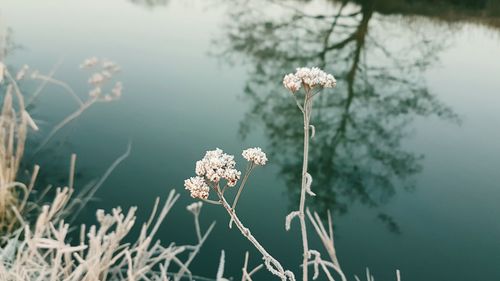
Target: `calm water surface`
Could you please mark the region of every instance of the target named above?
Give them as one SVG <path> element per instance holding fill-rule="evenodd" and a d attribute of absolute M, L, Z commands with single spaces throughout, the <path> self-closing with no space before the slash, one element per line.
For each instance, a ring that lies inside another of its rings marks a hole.
<path fill-rule="evenodd" d="M 431 10 L 403 4 L 393 9 L 367 1 L 357 1 L 343 6 L 341 1 L 303 1 L 280 4 L 270 1 L 128 1 L 124 0 L 46 1 L 2 0 L 0 6 L 3 21 L 11 28 L 11 41 L 19 47 L 8 55 L 7 63 L 16 68 L 26 63 L 46 73 L 62 58 L 56 77 L 70 83 L 83 95 L 88 91 L 87 74 L 77 68 L 84 58 L 95 55 L 119 62 L 123 70 L 119 77 L 124 83 L 124 96 L 119 102 L 96 105 L 65 128 L 37 155 L 28 154 L 26 164 L 40 163 L 42 167 L 41 183 L 63 183 L 66 179 L 69 157 L 72 152 L 78 153 L 77 189 L 99 177 L 132 140 L 132 155 L 115 170 L 78 220 L 93 224 L 95 208 L 139 206 L 140 219 L 146 219 L 156 196 L 165 198 L 170 189 L 176 188 L 183 195 L 159 233 L 160 240 L 194 244 L 195 234 L 190 215 L 183 207 L 193 201 L 183 189 L 183 180 L 194 173 L 194 162 L 202 157 L 205 151 L 217 147 L 236 155 L 249 146 L 262 146 L 270 155 L 270 165 L 256 171 L 243 195 L 239 209 L 242 218 L 264 245 L 289 268 L 299 265 L 301 248 L 297 224 L 289 234 L 284 231 L 284 216 L 297 205 L 301 159 L 301 117 L 281 83 L 282 76 L 300 66 L 321 66 L 338 78 L 338 88 L 324 92 L 318 99 L 313 121 L 318 132 L 312 144 L 310 171 L 314 178 L 313 189 L 318 195 L 309 205 L 323 215 L 329 209 L 334 213 L 338 253 L 343 268 L 350 276 L 363 273 L 368 266 L 378 280 L 395 280 L 395 270 L 400 268 L 404 280 L 500 280 L 500 172 L 500 28 L 493 11 L 493 0 L 462 7 L 444 4 Z M 255 265 L 259 257 L 236 230 L 227 230 L 228 219 L 222 209 L 214 206 L 204 206 L 202 217 L 204 227 L 217 220 L 217 226 L 193 266 L 194 273 L 215 277 L 220 249 L 226 249 L 227 275 L 239 278 L 245 250 L 250 250 Z M 32 144 L 39 142 L 55 122 L 75 108 L 71 101 L 59 88 L 49 87 L 32 110 L 43 132 L 32 134 Z M 263 271 L 256 280 L 272 280 Z M 26 82 L 23 87 L 28 90 L 35 86 Z M 312 247 L 321 248 L 317 240 Z"/>

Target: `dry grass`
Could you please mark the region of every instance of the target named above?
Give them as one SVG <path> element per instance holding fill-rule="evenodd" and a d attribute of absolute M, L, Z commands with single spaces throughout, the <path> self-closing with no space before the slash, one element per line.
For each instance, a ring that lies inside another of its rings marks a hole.
<path fill-rule="evenodd" d="M 161 245 L 154 237 L 160 225 L 177 200 L 179 196 L 172 190 L 159 212 L 159 199 L 156 200 L 150 220 L 142 225 L 140 234 L 134 243 L 124 243 L 125 238 L 135 224 L 135 207 L 125 211 L 118 207 L 113 209 L 109 214 L 100 209 L 95 213 L 99 224 L 87 227 L 83 224 L 80 228 L 80 241 L 72 245 L 67 242 L 70 225 L 59 219 L 71 200 L 72 190 L 67 187 L 58 190 L 54 199 L 51 204 L 43 206 L 34 226 L 23 222 L 23 227 L 14 233 L 0 252 L 0 280 L 11 281 L 29 281 L 33 280 L 48 281 L 60 281 L 127 280 L 131 281 L 142 280 L 169 280 L 170 276 L 174 274 L 177 281 L 184 276 L 191 278 L 191 273 L 187 267 L 213 228 L 213 223 L 204 234 L 202 239 L 194 246 L 178 246 L 173 243 L 166 247 Z M 190 252 L 188 262 L 181 261 L 179 255 L 185 252 Z M 175 274 L 172 265 L 180 269 Z M 198 225 L 198 216 L 194 220 Z"/>
<path fill-rule="evenodd" d="M 188 209 L 193 215 L 197 240 L 196 244 L 180 246 L 172 243 L 164 247 L 154 238 L 161 224 L 179 197 L 174 191 L 170 192 L 164 204 L 160 208 L 160 200 L 156 199 L 150 219 L 141 225 L 139 236 L 131 243 L 125 241 L 136 222 L 135 207 L 125 211 L 118 207 L 108 212 L 99 209 L 96 213 L 98 224 L 89 227 L 85 225 L 79 226 L 80 240 L 70 244 L 70 230 L 74 228 L 66 219 L 70 213 L 76 216 L 117 165 L 130 154 L 130 145 L 125 153 L 114 162 L 98 182 L 74 196 L 74 179 L 76 156 L 72 154 L 67 186 L 57 188 L 53 200 L 48 204 L 41 206 L 36 202 L 29 201 L 39 169 L 35 165 L 28 184 L 18 181 L 19 168 L 24 152 L 27 135 L 30 128 L 37 130 L 36 125 L 25 108 L 24 98 L 17 84 L 18 77 L 14 78 L 0 61 L 0 76 L 6 85 L 0 116 L 0 228 L 2 232 L 3 246 L 0 250 L 0 280 L 11 281 L 91 281 L 122 280 L 135 281 L 144 280 L 153 281 L 180 280 L 184 278 L 203 280 L 215 280 L 192 275 L 189 267 L 214 227 L 214 223 L 203 233 L 200 227 L 199 219 L 202 202 L 191 204 Z M 315 196 L 311 189 L 312 177 L 307 170 L 310 138 L 314 137 L 314 127 L 309 123 L 313 94 L 310 90 L 306 94 L 304 104 L 297 103 L 304 116 L 304 165 L 301 189 L 302 193 L 299 210 L 290 214 L 286 219 L 285 228 L 290 230 L 290 223 L 294 217 L 300 218 L 304 252 L 302 269 L 304 281 L 309 280 L 308 267 L 313 266 L 312 280 L 317 280 L 321 275 L 323 280 L 348 280 L 339 263 L 334 243 L 332 218 L 328 216 L 326 226 L 317 213 L 311 213 L 306 206 L 306 195 Z M 257 240 L 237 216 L 235 209 L 237 200 L 251 170 L 249 168 L 232 205 L 225 200 L 224 189 L 217 184 L 213 186 L 219 201 L 205 200 L 223 206 L 230 218 L 241 232 L 262 255 L 264 262 L 249 270 L 247 252 L 242 270 L 242 281 L 251 281 L 254 274 L 261 268 L 265 268 L 282 280 L 295 280 L 294 273 L 284 268 Z M 99 101 L 110 101 L 108 97 L 90 94 L 87 102 L 79 101 L 80 107 L 55 127 L 43 141 L 43 145 L 63 126 L 78 116 L 89 106 Z M 306 214 L 328 257 L 324 260 L 320 251 L 308 248 L 308 238 L 305 234 Z M 230 280 L 224 277 L 225 255 L 222 251 L 215 281 Z M 52 76 L 35 75 L 44 82 L 55 82 Z M 32 223 L 26 217 L 29 212 L 36 212 L 36 220 Z M 62 82 L 55 83 L 67 89 L 73 96 L 77 96 L 71 88 Z M 367 281 L 374 281 L 373 277 L 367 269 L 366 276 Z M 400 281 L 400 275 L 398 270 L 396 279 Z M 355 280 L 361 280 L 355 275 Z"/>
<path fill-rule="evenodd" d="M 27 133 L 30 126 L 36 130 L 37 128 L 24 106 L 24 99 L 15 80 L 10 73 L 0 61 L 1 70 L 9 84 L 7 85 L 0 114 L 0 228 L 1 232 L 10 231 L 16 226 L 16 217 L 11 208 L 12 206 L 16 206 L 21 213 L 24 209 L 28 196 L 33 186 L 32 184 L 27 185 L 16 180 L 19 170 L 20 165 L 24 152 Z M 34 174 L 35 176 L 39 168 L 35 168 Z"/>
<path fill-rule="evenodd" d="M 78 107 L 57 124 L 51 130 L 35 150 L 35 152 L 42 148 L 66 125 L 75 119 L 94 104 L 102 102 L 110 102 L 120 98 L 122 89 L 121 82 L 117 82 L 112 89 L 108 89 L 109 93 L 105 93 L 105 86 L 111 82 L 119 70 L 119 66 L 109 60 L 96 61 L 92 67 L 85 67 L 94 71 L 89 80 L 92 89 L 82 99 L 68 84 L 53 77 L 58 65 L 47 75 L 41 74 L 37 71 L 31 71 L 27 65 L 23 66 L 14 76 L 2 60 L 3 56 L 0 56 L 0 87 L 6 91 L 2 94 L 3 98 L 0 116 L 0 233 L 11 233 L 18 225 L 18 221 L 11 208 L 14 205 L 22 215 L 28 210 L 39 207 L 35 204 L 31 204 L 28 200 L 32 191 L 39 167 L 35 165 L 32 175 L 32 181 L 27 185 L 17 180 L 20 166 L 25 149 L 26 140 L 29 129 L 38 130 L 37 126 L 26 109 L 29 104 L 36 100 L 45 87 L 49 84 L 61 87 L 73 98 L 77 101 Z M 41 82 L 28 101 L 25 105 L 25 95 L 21 92 L 18 82 L 29 78 Z M 96 191 L 100 184 L 96 184 L 81 192 L 80 200 L 87 201 Z M 0 55 L 5 53 L 0 44 Z M 100 183 L 108 176 L 110 171 L 101 179 Z M 0 42 L 6 41 L 2 37 L 0 32 Z M 101 80 L 94 80 L 97 74 Z M 122 158 L 128 155 L 129 150 Z"/>
<path fill-rule="evenodd" d="M 38 129 L 25 108 L 24 98 L 17 84 L 20 75 L 14 78 L 4 64 L 0 62 L 1 83 L 6 84 L 0 115 L 0 221 L 2 244 L 0 251 L 0 280 L 11 281 L 51 281 L 62 280 L 66 281 L 123 280 L 135 281 L 142 280 L 179 280 L 185 277 L 193 279 L 189 267 L 214 227 L 214 222 L 202 233 L 199 222 L 201 203 L 193 214 L 197 237 L 196 244 L 179 246 L 174 243 L 164 247 L 154 238 L 160 226 L 179 196 L 172 190 L 161 208 L 159 198 L 155 202 L 149 220 L 142 224 L 140 234 L 133 243 L 123 242 L 136 223 L 135 207 L 125 211 L 118 207 L 107 213 L 101 209 L 96 212 L 98 225 L 80 226 L 80 240 L 71 245 L 70 229 L 76 229 L 65 218 L 73 219 L 94 194 L 117 165 L 129 155 L 131 147 L 115 161 L 97 183 L 83 190 L 75 198 L 73 189 L 76 160 L 76 155 L 71 155 L 70 168 L 67 186 L 56 189 L 54 199 L 48 204 L 40 206 L 40 202 L 31 201 L 30 195 L 33 190 L 39 169 L 36 165 L 27 184 L 17 180 L 29 128 Z M 27 214 L 36 214 L 36 218 L 32 223 Z M 222 281 L 223 259 L 218 275 Z M 94 102 L 101 98 L 93 96 L 90 100 Z M 185 262 L 180 258 L 187 255 Z M 82 113 L 81 107 L 75 112 Z M 212 280 L 200 277 L 199 280 Z M 67 118 L 61 122 L 68 123 Z M 47 190 L 41 193 L 43 197 Z"/>

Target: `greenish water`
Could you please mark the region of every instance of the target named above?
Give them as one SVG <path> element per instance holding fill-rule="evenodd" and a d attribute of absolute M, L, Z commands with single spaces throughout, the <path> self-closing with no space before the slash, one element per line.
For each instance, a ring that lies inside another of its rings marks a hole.
<path fill-rule="evenodd" d="M 56 75 L 85 95 L 87 74 L 77 68 L 84 58 L 95 55 L 117 61 L 123 69 L 119 77 L 124 83 L 124 97 L 118 102 L 96 105 L 64 129 L 37 155 L 28 154 L 25 165 L 42 164 L 41 183 L 65 183 L 70 153 L 78 153 L 77 189 L 99 177 L 132 140 L 132 155 L 115 170 L 78 220 L 93 223 L 95 208 L 139 206 L 139 219 L 146 219 L 156 196 L 165 197 L 173 187 L 183 195 L 159 232 L 159 238 L 164 242 L 194 243 L 196 237 L 190 215 L 183 207 L 193 201 L 183 189 L 183 180 L 194 174 L 194 164 L 207 150 L 217 147 L 236 155 L 249 146 L 260 146 L 269 154 L 270 164 L 256 171 L 239 204 L 239 213 L 256 237 L 287 267 L 297 268 L 301 260 L 301 247 L 297 224 L 288 234 L 284 229 L 284 216 L 297 205 L 301 159 L 301 118 L 288 94 L 281 86 L 282 76 L 300 66 L 320 66 L 337 77 L 339 87 L 324 92 L 318 99 L 312 122 L 317 130 L 310 156 L 314 190 L 318 195 L 309 205 L 323 214 L 330 209 L 334 214 L 337 252 L 344 270 L 350 275 L 362 275 L 368 266 L 378 280 L 395 280 L 395 269 L 401 269 L 403 280 L 496 280 L 500 278 L 500 222 L 500 140 L 500 40 L 497 8 L 493 1 L 444 1 L 431 10 L 429 2 L 356 1 L 343 7 L 341 1 L 291 1 L 281 5 L 271 1 L 172 1 L 146 2 L 120 0 L 98 1 L 21 1 L 1 0 L 0 9 L 4 21 L 12 30 L 12 41 L 20 47 L 6 57 L 9 65 L 19 67 L 25 63 L 47 73 L 60 58 L 64 59 Z M 245 251 L 250 250 L 253 263 L 259 262 L 258 255 L 236 230 L 227 229 L 228 220 L 222 208 L 205 205 L 202 217 L 204 228 L 216 219 L 216 228 L 193 265 L 193 273 L 215 277 L 220 249 L 226 249 L 227 274 L 239 279 Z M 31 143 L 39 143 L 54 123 L 74 108 L 73 101 L 58 88 L 49 87 L 32 112 L 42 131 L 32 135 Z M 272 280 L 269 274 L 262 272 L 255 280 Z M 319 241 L 315 240 L 312 247 L 320 249 Z"/>

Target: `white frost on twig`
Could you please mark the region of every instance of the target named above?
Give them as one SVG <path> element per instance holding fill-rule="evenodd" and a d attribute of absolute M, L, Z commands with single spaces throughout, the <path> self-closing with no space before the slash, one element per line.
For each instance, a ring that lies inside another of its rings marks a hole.
<path fill-rule="evenodd" d="M 312 192 L 311 188 L 312 182 L 313 181 L 312 176 L 308 173 L 306 173 L 306 192 L 311 196 L 315 196 L 317 195 L 313 192 Z"/>
<path fill-rule="evenodd" d="M 286 216 L 285 228 L 287 232 L 288 231 L 289 231 L 291 227 L 291 222 L 293 219 L 294 218 L 300 215 L 300 212 L 298 211 L 294 211 L 290 213 Z"/>
<path fill-rule="evenodd" d="M 229 280 L 223 277 L 225 264 L 225 251 L 223 250 L 222 249 L 221 254 L 218 269 L 216 276 L 216 281 L 227 281 Z"/>

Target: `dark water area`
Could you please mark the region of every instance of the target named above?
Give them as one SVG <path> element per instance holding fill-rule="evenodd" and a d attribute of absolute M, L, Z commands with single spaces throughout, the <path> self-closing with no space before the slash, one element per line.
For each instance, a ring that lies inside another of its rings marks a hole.
<path fill-rule="evenodd" d="M 15 47 L 5 58 L 10 67 L 18 68 L 25 64 L 46 73 L 62 60 L 55 77 L 71 84 L 82 97 L 88 93 L 87 73 L 77 67 L 85 57 L 95 56 L 119 62 L 122 70 L 117 78 L 124 83 L 123 97 L 119 101 L 95 105 L 60 131 L 37 155 L 28 150 L 25 166 L 42 165 L 39 185 L 66 183 L 71 152 L 78 154 L 76 190 L 100 177 L 131 141 L 132 153 L 109 177 L 77 220 L 81 223 L 95 223 L 94 210 L 139 206 L 139 221 L 146 220 L 156 197 L 165 198 L 173 187 L 182 195 L 157 235 L 163 242 L 196 243 L 193 221 L 184 206 L 194 201 L 183 188 L 184 179 L 194 175 L 194 164 L 209 150 L 218 147 L 236 156 L 241 170 L 245 167 L 240 150 L 260 145 L 268 154 L 269 164 L 255 171 L 238 204 L 241 219 L 268 250 L 288 268 L 298 268 L 302 258 L 298 224 L 293 224 L 290 232 L 284 231 L 285 215 L 298 206 L 302 157 L 302 117 L 281 82 L 284 75 L 301 66 L 319 66 L 337 77 L 337 88 L 326 90 L 317 98 L 312 122 L 317 130 L 311 145 L 310 172 L 314 179 L 312 189 L 318 195 L 309 201 L 309 207 L 324 215 L 329 210 L 333 212 L 338 256 L 347 276 L 363 276 L 367 266 L 377 280 L 396 280 L 395 271 L 400 268 L 403 280 L 500 280 L 500 5 L 495 1 L 212 1 L 128 1 L 124 0 L 50 1 L 1 0 L 0 11 L 3 23 L 11 29 L 9 38 Z M 191 268 L 194 273 L 214 278 L 222 248 L 226 251 L 226 275 L 239 280 L 245 251 L 250 251 L 251 263 L 258 264 L 259 256 L 236 229 L 228 229 L 228 215 L 219 206 L 203 205 L 202 229 L 217 221 L 216 227 Z M 74 102 L 59 87 L 48 86 L 31 112 L 42 131 L 31 134 L 30 145 L 40 143 L 55 123 L 76 108 Z M 274 280 L 264 270 L 253 280 Z M 29 91 L 37 86 L 27 81 L 20 86 Z M 312 238 L 312 248 L 321 249 L 320 241 Z"/>

